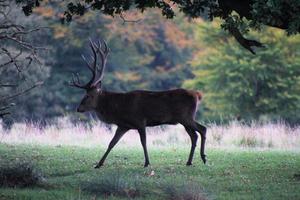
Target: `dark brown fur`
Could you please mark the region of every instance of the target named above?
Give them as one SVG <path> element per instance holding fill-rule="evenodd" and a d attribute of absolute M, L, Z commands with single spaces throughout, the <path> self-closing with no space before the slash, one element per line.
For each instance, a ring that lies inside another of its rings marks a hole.
<path fill-rule="evenodd" d="M 78 108 L 78 112 L 95 111 L 100 119 L 104 122 L 117 125 L 118 127 L 115 134 L 102 158 L 96 166 L 97 168 L 103 165 L 106 158 L 111 150 L 128 130 L 132 129 L 136 129 L 139 133 L 144 152 L 145 160 L 145 167 L 149 165 L 149 161 L 146 142 L 146 127 L 167 124 L 182 124 L 185 128 L 191 139 L 192 143 L 187 165 L 191 165 L 198 137 L 197 132 L 201 134 L 201 143 L 200 154 L 204 164 L 206 161 L 204 150 L 205 150 L 206 128 L 195 121 L 195 116 L 199 102 L 202 98 L 202 93 L 198 91 L 179 89 L 164 91 L 145 91 L 139 90 L 126 93 L 117 93 L 101 90 L 101 83 L 106 62 L 109 51 L 107 44 L 103 41 L 94 42 L 90 41 L 90 45 L 92 52 L 92 58 L 89 62 L 83 55 L 83 58 L 88 68 L 92 73 L 92 79 L 85 85 L 80 84 L 79 78 L 78 74 L 74 74 L 70 85 L 78 88 L 85 89 L 87 93 Z M 97 62 L 101 59 L 101 65 Z"/>
<path fill-rule="evenodd" d="M 206 161 L 204 152 L 206 133 L 206 128 L 195 121 L 195 116 L 199 102 L 202 98 L 202 93 L 198 91 L 179 89 L 164 91 L 145 91 L 141 90 L 124 93 L 118 93 L 100 90 L 100 89 L 95 88 L 87 91 L 86 97 L 82 101 L 78 109 L 79 112 L 91 111 L 92 110 L 96 112 L 100 120 L 106 123 L 112 124 L 116 124 L 118 127 L 114 137 L 110 143 L 108 148 L 104 155 L 96 167 L 102 166 L 108 154 L 123 135 L 130 129 L 135 129 L 139 132 L 144 151 L 145 159 L 145 166 L 149 166 L 149 161 L 146 143 L 146 134 L 145 127 L 150 126 L 154 126 L 166 124 L 182 124 L 185 128 L 191 139 L 192 145 L 190 154 L 187 165 L 191 165 L 198 136 L 196 132 L 199 132 L 201 136 L 201 149 L 200 154 L 204 164 Z"/>
<path fill-rule="evenodd" d="M 165 124 L 178 124 L 176 123 L 187 124 L 194 118 L 197 108 L 199 93 L 195 91 L 190 91 L 182 89 L 177 89 L 175 90 L 157 92 L 151 91 L 134 91 L 126 93 L 116 93 L 104 91 L 99 95 L 97 107 L 95 110 L 99 117 L 104 122 L 114 124 L 131 129 L 138 129 L 147 126 L 155 126 Z"/>

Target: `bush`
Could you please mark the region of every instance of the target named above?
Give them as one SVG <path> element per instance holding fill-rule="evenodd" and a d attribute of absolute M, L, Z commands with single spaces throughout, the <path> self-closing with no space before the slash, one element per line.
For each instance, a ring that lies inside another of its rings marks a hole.
<path fill-rule="evenodd" d="M 41 174 L 36 170 L 33 168 L 32 164 L 28 163 L 12 163 L 14 164 L 9 164 L 0 166 L 0 186 L 11 187 L 27 187 L 34 186 L 41 182 L 42 178 Z"/>
<path fill-rule="evenodd" d="M 195 183 L 189 182 L 179 186 L 177 185 L 169 184 L 164 186 L 163 188 L 164 192 L 167 196 L 166 198 L 172 200 L 204 200 L 208 199 L 205 196 L 205 195 L 200 186 Z"/>
<path fill-rule="evenodd" d="M 96 195 L 113 196 L 125 197 L 130 198 L 134 198 L 140 196 L 141 196 L 141 192 L 139 188 L 137 187 L 137 183 L 136 179 L 131 179 L 131 181 L 126 180 L 126 178 L 121 176 L 117 173 L 118 174 L 107 174 L 103 176 L 99 177 L 96 178 L 83 185 L 83 190 L 89 193 L 96 194 Z"/>

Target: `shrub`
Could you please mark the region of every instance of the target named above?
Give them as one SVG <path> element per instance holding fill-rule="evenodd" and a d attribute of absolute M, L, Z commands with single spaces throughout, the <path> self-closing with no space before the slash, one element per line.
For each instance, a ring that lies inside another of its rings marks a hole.
<path fill-rule="evenodd" d="M 107 174 L 103 176 L 93 179 L 82 186 L 83 190 L 89 193 L 96 194 L 96 195 L 113 196 L 117 196 L 130 198 L 134 198 L 140 196 L 141 196 L 141 192 L 139 188 L 138 187 L 136 179 L 131 179 L 131 181 L 126 180 L 126 178 L 121 176 L 117 173 L 115 174 Z"/>
<path fill-rule="evenodd" d="M 42 178 L 41 173 L 40 173 L 35 169 L 34 169 L 32 164 L 28 163 L 15 163 L 11 164 L 12 163 L 9 164 L 0 166 L 0 186 L 11 187 L 25 187 L 34 186 L 41 182 Z"/>
<path fill-rule="evenodd" d="M 204 193 L 200 186 L 195 183 L 189 182 L 182 185 L 180 185 L 168 184 L 163 187 L 164 193 L 168 196 L 165 198 L 172 200 L 204 200 L 208 199 L 206 198 Z"/>

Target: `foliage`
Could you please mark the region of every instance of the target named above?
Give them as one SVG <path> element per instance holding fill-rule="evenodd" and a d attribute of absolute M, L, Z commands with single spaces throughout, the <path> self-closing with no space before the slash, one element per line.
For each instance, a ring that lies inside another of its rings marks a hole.
<path fill-rule="evenodd" d="M 282 0 L 258 0 L 250 1 L 248 0 L 241 2 L 234 0 L 227 0 L 211 1 L 207 0 L 193 1 L 176 0 L 164 1 L 153 0 L 149 1 L 107 1 L 101 0 L 99 1 L 86 0 L 79 2 L 70 1 L 65 6 L 64 19 L 68 21 L 72 20 L 73 15 L 83 15 L 91 9 L 98 10 L 107 15 L 115 16 L 132 9 L 136 9 L 143 13 L 146 9 L 155 8 L 161 9 L 162 15 L 168 18 L 174 18 L 176 11 L 176 7 L 181 12 L 190 17 L 196 18 L 202 16 L 207 16 L 212 19 L 216 17 L 228 18 L 232 11 L 237 12 L 241 18 L 245 17 L 252 20 L 252 25 L 261 23 L 273 26 L 281 26 L 281 28 L 286 29 L 290 33 L 299 33 L 300 29 L 299 13 L 300 5 L 299 1 L 295 0 L 286 1 Z M 44 0 L 31 1 L 25 0 L 16 0 L 17 3 L 23 3 L 23 10 L 26 15 L 30 15 L 34 7 L 39 7 Z"/>
<path fill-rule="evenodd" d="M 252 25 L 256 25 L 254 24 L 258 22 L 265 24 L 269 24 L 275 26 L 275 27 L 280 25 L 281 23 L 285 30 L 286 29 L 288 34 L 295 34 L 300 32 L 300 14 L 299 16 L 300 8 L 300 2 L 297 0 L 291 0 L 287 1 L 281 0 L 255 0 L 253 4 L 252 13 L 253 19 Z"/>
<path fill-rule="evenodd" d="M 261 49 L 256 56 L 250 55 L 243 51 L 240 46 L 236 45 L 233 40 L 222 38 L 223 33 L 217 29 L 218 23 L 209 24 L 203 23 L 197 29 L 198 34 L 197 38 L 201 38 L 199 42 L 203 45 L 212 45 L 213 47 L 208 47 L 203 51 L 199 51 L 192 62 L 193 70 L 195 76 L 194 80 L 187 81 L 186 85 L 192 88 L 203 88 L 205 95 L 205 116 L 210 119 L 215 119 L 221 116 L 226 120 L 233 118 L 241 118 L 245 120 L 253 119 L 257 120 L 262 119 L 282 119 L 296 123 L 300 119 L 298 113 L 300 109 L 300 61 L 299 57 L 300 51 L 300 36 L 287 37 L 282 31 L 269 28 L 264 29 L 262 33 L 250 32 L 250 36 L 259 38 L 267 44 L 267 48 Z M 212 33 L 207 36 L 207 32 Z"/>
<path fill-rule="evenodd" d="M 65 10 L 62 18 L 62 22 L 70 22 L 74 16 L 78 15 L 81 16 L 91 10 L 97 10 L 107 15 L 114 16 L 118 15 L 122 16 L 124 12 L 135 9 L 142 13 L 147 9 L 154 8 L 158 8 L 166 18 L 174 18 L 176 12 L 178 11 L 183 13 L 190 18 L 196 18 L 205 16 L 207 18 L 213 19 L 217 17 L 224 19 L 223 28 L 227 29 L 243 47 L 247 49 L 254 54 L 253 47 L 262 47 L 261 43 L 254 40 L 249 40 L 243 37 L 238 27 L 244 24 L 244 18 L 250 21 L 248 27 L 258 28 L 262 24 L 280 28 L 286 30 L 288 34 L 300 32 L 300 4 L 298 0 L 291 0 L 287 1 L 283 0 L 247 0 L 243 1 L 231 0 L 220 0 L 216 1 L 202 0 L 195 1 L 177 0 L 172 0 L 166 1 L 156 0 L 144 1 L 140 0 L 130 1 L 119 1 L 113 0 L 109 1 L 101 0 L 97 1 L 87 0 L 82 1 L 69 1 L 65 6 Z M 16 2 L 23 4 L 23 10 L 26 15 L 31 15 L 33 8 L 38 7 L 43 0 L 30 1 L 22 0 L 16 0 Z M 240 19 L 234 22 L 235 15 Z M 46 5 L 47 3 L 42 4 Z"/>

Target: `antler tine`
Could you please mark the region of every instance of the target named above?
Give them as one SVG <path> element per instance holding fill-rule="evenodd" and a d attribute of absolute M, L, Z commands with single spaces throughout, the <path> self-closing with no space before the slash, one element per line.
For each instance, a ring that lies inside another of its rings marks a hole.
<path fill-rule="evenodd" d="M 103 40 L 104 48 L 104 52 L 105 56 L 104 54 L 105 58 L 105 62 L 102 68 L 101 69 L 101 74 L 100 72 L 101 76 L 101 80 L 103 78 L 104 72 L 106 66 L 106 62 L 108 55 L 110 51 L 110 50 L 106 42 Z"/>
<path fill-rule="evenodd" d="M 79 73 L 74 74 L 76 75 L 77 82 L 81 85 L 81 82 L 79 77 Z M 85 85 L 84 87 L 86 87 Z"/>
<path fill-rule="evenodd" d="M 96 43 L 98 47 L 100 49 L 102 49 L 102 42 L 101 44 L 100 40 L 98 40 L 97 43 L 95 41 L 95 45 Z"/>
<path fill-rule="evenodd" d="M 97 52 L 99 52 L 99 49 L 101 49 L 101 45 L 99 46 L 100 45 L 96 45 L 98 44 L 90 40 L 90 43 L 93 49 Z"/>
<path fill-rule="evenodd" d="M 86 59 L 86 57 L 82 54 L 81 56 L 84 61 L 89 69 L 90 69 L 91 72 L 93 72 L 93 69 L 90 62 Z M 93 59 L 92 55 L 91 58 Z"/>
<path fill-rule="evenodd" d="M 95 41 L 94 44 L 97 48 L 99 51 L 102 47 L 102 46 L 100 42 L 99 43 L 99 39 L 96 43 Z"/>
<path fill-rule="evenodd" d="M 80 82 L 79 75 L 77 72 L 76 74 L 72 73 L 72 79 L 71 83 L 68 84 L 71 86 L 76 87 L 84 89 L 87 89 L 87 85 L 81 85 Z"/>
<path fill-rule="evenodd" d="M 94 85 L 96 85 L 102 80 L 104 73 L 103 74 L 106 64 L 107 58 L 109 51 L 109 49 L 105 41 L 104 40 L 100 41 L 101 40 L 97 41 L 98 45 L 94 44 L 98 47 L 98 53 L 100 54 L 101 60 L 102 61 L 101 66 L 99 70 L 99 77 L 98 77 L 96 82 L 94 82 Z M 103 51 L 102 44 L 104 44 L 104 49 Z"/>
<path fill-rule="evenodd" d="M 89 39 L 90 43 L 90 48 L 91 46 L 92 53 L 91 57 L 93 61 L 91 62 L 93 63 L 88 65 L 90 70 L 91 70 L 92 74 L 92 78 L 91 79 L 87 84 L 87 85 L 92 86 L 95 81 L 96 77 L 97 67 L 96 68 L 97 64 L 97 47 L 96 49 L 91 39 Z"/>
<path fill-rule="evenodd" d="M 88 83 L 84 85 L 81 85 L 80 81 L 79 76 L 78 74 L 72 74 L 72 79 L 69 85 L 72 86 L 85 89 L 90 89 L 90 88 L 95 86 L 102 80 L 103 76 L 103 72 L 105 68 L 106 62 L 107 57 L 109 52 L 109 49 L 105 41 L 100 41 L 94 42 L 90 39 L 89 39 L 91 51 L 91 59 L 87 59 L 84 55 L 81 55 L 84 61 L 89 69 L 92 73 L 92 77 Z M 100 56 L 101 62 L 101 66 L 97 61 L 97 56 Z M 103 47 L 103 43 L 104 45 L 104 50 Z"/>
<path fill-rule="evenodd" d="M 103 40 L 105 47 L 105 51 L 107 55 L 109 55 L 107 54 L 111 51 L 110 50 L 106 42 L 104 41 Z"/>

